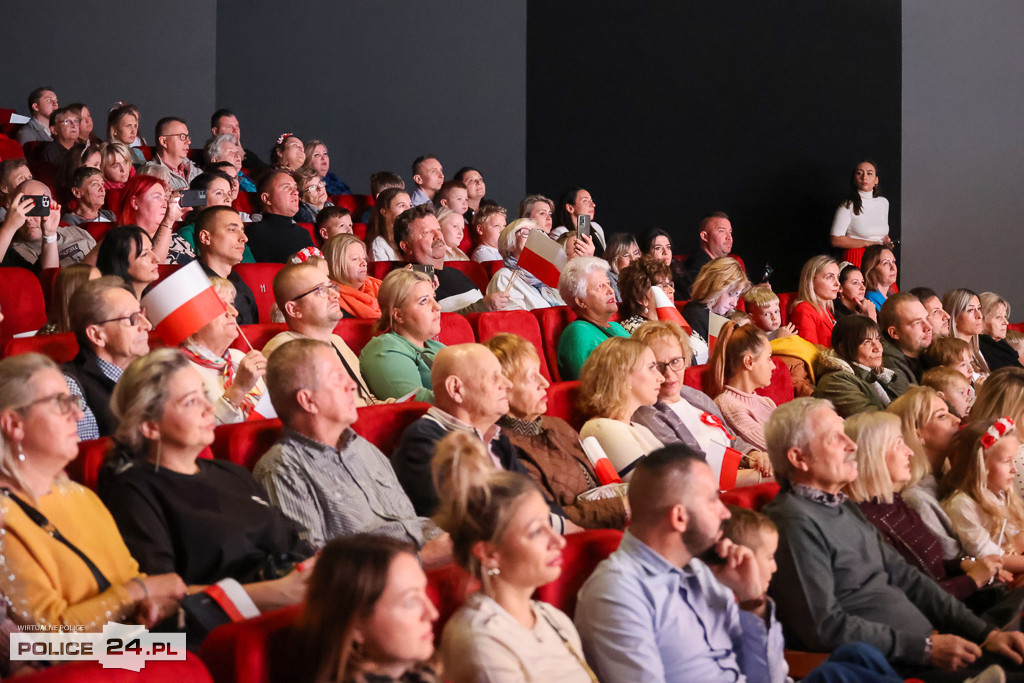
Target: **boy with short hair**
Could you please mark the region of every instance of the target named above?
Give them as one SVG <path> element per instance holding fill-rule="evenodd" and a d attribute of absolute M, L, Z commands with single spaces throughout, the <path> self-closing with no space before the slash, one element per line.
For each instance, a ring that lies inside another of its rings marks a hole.
<path fill-rule="evenodd" d="M 743 296 L 746 312 L 752 324 L 764 331 L 770 340 L 772 355 L 778 357 L 787 365 L 793 382 L 795 397 L 811 396 L 815 390 L 813 371 L 814 363 L 820 350 L 815 345 L 797 335 L 794 327 L 790 324 L 783 326 L 779 298 L 768 285 L 759 285 L 749 289 Z"/>
<path fill-rule="evenodd" d="M 975 398 L 974 390 L 969 380 L 961 371 L 949 366 L 938 366 L 928 370 L 923 374 L 921 384 L 935 389 L 947 404 L 951 413 L 962 419 L 967 417 Z"/>
<path fill-rule="evenodd" d="M 316 231 L 321 245 L 335 235 L 345 233 L 353 233 L 353 221 L 351 212 L 345 208 L 337 206 L 327 206 L 319 212 L 316 218 Z"/>
<path fill-rule="evenodd" d="M 471 255 L 471 259 L 478 262 L 501 261 L 502 257 L 497 247 L 497 241 L 500 234 L 506 225 L 506 210 L 498 205 L 482 205 L 473 217 L 473 227 L 479 237 L 478 245 Z"/>

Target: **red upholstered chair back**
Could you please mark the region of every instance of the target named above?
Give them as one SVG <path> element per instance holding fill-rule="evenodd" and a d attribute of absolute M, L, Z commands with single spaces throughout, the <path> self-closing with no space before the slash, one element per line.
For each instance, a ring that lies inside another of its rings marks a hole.
<path fill-rule="evenodd" d="M 244 325 L 240 326 L 241 332 L 231 344 L 231 348 L 246 352 L 250 350 L 248 345 L 244 339 L 248 339 L 254 349 L 261 350 L 274 337 L 281 332 L 287 331 L 287 325 L 283 323 L 257 323 L 259 324 Z"/>
<path fill-rule="evenodd" d="M 450 618 L 474 591 L 480 588 L 479 582 L 458 566 L 453 563 L 425 571 L 428 579 L 427 592 L 428 596 L 438 610 L 439 616 L 434 625 L 434 634 L 435 644 L 439 644 L 444 627 Z"/>
<path fill-rule="evenodd" d="M 270 663 L 268 640 L 276 633 L 294 624 L 302 612 L 302 605 L 295 605 L 260 615 L 254 618 L 221 626 L 213 630 L 203 643 L 199 654 L 216 683 L 263 683 L 269 680 Z"/>
<path fill-rule="evenodd" d="M 482 262 L 481 264 L 484 268 L 488 276 L 488 282 L 500 269 L 504 267 L 504 262 L 500 260 L 496 260 L 494 261 L 490 261 Z"/>
<path fill-rule="evenodd" d="M 353 224 L 353 233 L 361 240 L 365 242 L 368 225 L 365 223 L 357 222 Z"/>
<path fill-rule="evenodd" d="M 423 416 L 431 405 L 423 402 L 405 402 L 368 406 L 357 409 L 358 419 L 352 426 L 355 432 L 372 443 L 389 458 L 396 447 L 406 428 L 414 421 Z"/>
<path fill-rule="evenodd" d="M 0 160 L 5 160 L 17 158 L 24 158 L 24 151 L 21 145 L 15 140 L 13 140 L 5 135 L 0 135 Z M 9 120 L 9 115 L 5 115 L 1 112 L 11 110 L 0 110 L 0 121 L 4 121 Z"/>
<path fill-rule="evenodd" d="M 252 471 L 259 459 L 276 441 L 280 435 L 282 428 L 281 419 L 254 420 L 240 423 L 217 426 L 215 430 L 214 441 L 210 448 L 215 458 L 229 461 L 247 468 Z"/>
<path fill-rule="evenodd" d="M 551 381 L 551 374 L 548 367 L 540 326 L 535 317 L 529 311 L 514 310 L 504 311 L 486 312 L 467 316 L 476 333 L 478 340 L 483 343 L 500 333 L 511 333 L 519 335 L 531 343 L 536 349 L 540 362 L 540 369 L 545 378 Z"/>
<path fill-rule="evenodd" d="M 391 270 L 405 266 L 406 264 L 401 261 L 375 261 L 369 265 L 369 274 L 378 279 L 383 279 Z M 370 245 L 366 245 L 369 251 Z"/>
<path fill-rule="evenodd" d="M 50 303 L 56 278 L 61 269 L 59 267 L 55 268 L 49 268 L 41 269 L 37 274 L 42 290 L 47 310 L 49 310 Z M 88 224 L 78 226 L 87 229 Z"/>
<path fill-rule="evenodd" d="M 684 373 L 684 384 L 698 390 L 703 391 L 703 375 L 709 366 L 705 364 L 706 365 L 700 365 L 687 367 Z"/>
<path fill-rule="evenodd" d="M 257 192 L 250 192 L 240 191 L 232 203 L 232 207 L 237 211 L 252 214 L 260 204 L 259 195 Z"/>
<path fill-rule="evenodd" d="M 11 267 L 0 267 L 0 308 L 5 318 L 0 324 L 0 337 L 10 337 L 16 334 L 37 330 L 46 323 L 46 314 L 45 301 L 39 280 L 30 270 Z"/>
<path fill-rule="evenodd" d="M 757 511 L 774 498 L 780 489 L 779 484 L 773 481 L 769 481 L 756 485 L 736 488 L 720 493 L 720 500 L 727 505 L 733 505 Z"/>
<path fill-rule="evenodd" d="M 1008 324 L 1007 328 L 1019 332 L 1024 333 L 1024 321 L 1019 323 L 1014 323 Z"/>
<path fill-rule="evenodd" d="M 284 264 L 270 263 L 241 263 L 232 268 L 252 291 L 258 308 L 260 323 L 271 323 L 271 313 L 274 303 L 272 284 L 274 277 Z"/>
<path fill-rule="evenodd" d="M 66 475 L 72 480 L 94 491 L 97 489 L 99 471 L 113 444 L 111 437 L 102 437 L 98 439 L 79 442 L 78 456 L 65 468 Z"/>
<path fill-rule="evenodd" d="M 450 312 L 441 314 L 441 329 L 437 339 L 447 346 L 465 343 L 474 343 L 476 340 L 472 327 L 466 317 L 458 313 Z"/>
<path fill-rule="evenodd" d="M 335 329 L 335 333 L 339 335 L 345 342 L 348 346 L 357 356 L 373 336 L 372 328 L 375 321 L 368 319 L 344 319 L 339 322 Z"/>
<path fill-rule="evenodd" d="M 546 414 L 550 416 L 561 418 L 567 422 L 577 431 L 581 429 L 584 421 L 576 407 L 580 384 L 579 381 L 554 382 L 548 389 L 548 402 Z"/>
<path fill-rule="evenodd" d="M 772 399 L 778 405 L 791 401 L 795 395 L 792 377 L 786 364 L 779 358 L 773 356 L 772 360 L 775 366 L 771 378 L 771 384 L 767 387 L 757 389 L 755 393 Z"/>
<path fill-rule="evenodd" d="M 348 209 L 352 213 L 354 221 L 360 218 L 367 209 L 374 206 L 373 196 L 368 195 L 346 194 L 332 196 L 331 201 L 337 206 Z"/>
<path fill-rule="evenodd" d="M 576 319 L 576 315 L 566 306 L 559 306 L 532 310 L 532 313 L 537 320 L 541 330 L 544 351 L 549 371 L 554 382 L 561 381 L 557 365 L 557 343 L 562 332 L 569 323 Z"/>
<path fill-rule="evenodd" d="M 782 292 L 777 294 L 779 300 L 782 324 L 784 325 L 789 322 L 789 309 L 791 302 L 795 300 L 798 296 L 798 292 Z"/>
<path fill-rule="evenodd" d="M 137 672 L 126 669 L 105 668 L 99 661 L 86 661 L 65 663 L 23 676 L 18 676 L 18 681 L 25 683 L 65 683 L 70 680 L 79 683 L 209 683 L 214 680 L 200 657 L 187 651 L 185 660 L 148 661 L 143 669 Z"/>
<path fill-rule="evenodd" d="M 577 598 L 577 593 L 599 563 L 617 549 L 623 535 L 621 531 L 610 529 L 600 529 L 565 535 L 566 545 L 563 551 L 563 560 L 562 573 L 558 579 L 539 588 L 535 594 L 536 598 L 552 605 L 572 618 L 574 614 Z"/>
<path fill-rule="evenodd" d="M 3 348 L 3 352 L 0 357 L 7 357 L 29 352 L 40 353 L 47 356 L 57 363 L 61 364 L 70 361 L 77 355 L 79 349 L 74 333 L 62 333 L 60 334 L 16 338 L 8 340 Z"/>
<path fill-rule="evenodd" d="M 472 281 L 481 292 L 485 292 L 489 283 L 490 277 L 482 264 L 474 261 L 448 261 L 443 265 L 447 268 L 450 267 L 463 273 Z"/>

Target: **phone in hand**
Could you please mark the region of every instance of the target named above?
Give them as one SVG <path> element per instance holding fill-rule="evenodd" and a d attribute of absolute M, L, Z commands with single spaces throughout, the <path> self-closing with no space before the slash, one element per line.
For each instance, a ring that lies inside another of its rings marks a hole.
<path fill-rule="evenodd" d="M 430 265 L 416 264 L 412 264 L 412 270 L 417 272 L 421 272 L 426 274 L 431 277 L 435 276 L 434 275 L 434 266 Z"/>
<path fill-rule="evenodd" d="M 46 195 L 25 195 L 24 198 L 30 199 L 34 200 L 34 205 L 32 209 L 26 213 L 26 216 L 33 217 L 45 217 L 49 215 L 50 211 L 50 197 Z"/>
<path fill-rule="evenodd" d="M 698 558 L 708 566 L 719 566 L 727 564 L 727 559 L 719 555 L 716 549 L 717 544 L 715 544 L 702 553 Z"/>
<path fill-rule="evenodd" d="M 180 207 L 205 207 L 207 203 L 207 194 L 206 190 L 184 190 L 180 196 Z"/>
<path fill-rule="evenodd" d="M 582 214 L 577 217 L 577 232 L 579 237 L 590 237 L 591 233 L 591 220 L 589 215 Z"/>

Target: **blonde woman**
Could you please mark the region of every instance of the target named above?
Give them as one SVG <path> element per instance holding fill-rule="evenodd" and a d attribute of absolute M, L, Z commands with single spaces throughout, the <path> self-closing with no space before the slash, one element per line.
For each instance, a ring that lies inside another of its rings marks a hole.
<path fill-rule="evenodd" d="M 720 316 L 727 316 L 734 310 L 741 296 L 750 287 L 750 283 L 738 261 L 728 256 L 714 259 L 703 266 L 691 288 L 691 300 L 684 308 L 682 312 L 684 318 L 694 332 L 691 337 L 697 364 L 706 364 L 708 359 L 708 344 L 710 313 L 714 313 Z"/>
<path fill-rule="evenodd" d="M 1017 350 L 1010 345 L 1006 339 L 1011 308 L 1009 302 L 1001 296 L 992 292 L 983 292 L 979 297 L 983 318 L 984 331 L 978 338 L 980 350 L 989 368 L 993 371 L 1002 367 L 1022 367 Z"/>
<path fill-rule="evenodd" d="M 963 549 L 948 516 L 942 507 L 938 496 L 939 482 L 946 468 L 949 457 L 951 442 L 961 421 L 950 412 L 946 403 L 933 388 L 916 385 L 891 403 L 887 411 L 900 419 L 904 441 L 912 450 L 910 479 L 902 489 L 902 496 L 905 502 L 920 515 L 925 524 L 939 540 L 944 559 L 948 561 L 964 556 Z"/>
<path fill-rule="evenodd" d="M 330 238 L 324 244 L 323 253 L 327 263 L 330 278 L 339 285 L 340 307 L 351 316 L 356 318 L 379 319 L 381 314 L 378 296 L 382 281 L 368 275 L 367 254 L 364 242 L 352 233 L 341 233 Z"/>
<path fill-rule="evenodd" d="M 834 311 L 834 302 L 840 290 L 839 277 L 839 266 L 831 257 L 822 255 L 814 257 L 807 261 L 802 268 L 799 282 L 798 295 L 791 306 L 790 315 L 790 322 L 796 329 L 798 335 L 806 340 L 823 347 L 831 347 L 832 330 L 836 322 Z"/>
<path fill-rule="evenodd" d="M 440 332 L 440 307 L 435 298 L 433 282 L 430 276 L 416 271 L 401 269 L 389 273 L 382 282 L 378 295 L 381 315 L 373 327 L 377 335 L 363 349 L 360 355 L 360 369 L 372 393 L 380 399 L 392 398 L 399 399 L 411 393 L 417 401 L 433 402 L 434 395 L 431 380 L 431 370 L 436 353 L 445 346 L 434 339 Z"/>
<path fill-rule="evenodd" d="M 436 488 L 442 495 L 435 521 L 451 536 L 456 561 L 482 585 L 450 619 L 443 632 L 441 647 L 445 679 L 458 683 L 478 683 L 482 681 L 559 681 L 563 683 L 591 683 L 597 680 L 585 661 L 579 636 L 570 618 L 552 606 L 531 598 L 538 587 L 559 578 L 565 541 L 551 526 L 548 506 L 536 483 L 522 474 L 496 469 L 481 440 L 458 430 L 440 441 L 432 466 Z"/>
<path fill-rule="evenodd" d="M 644 456 L 663 445 L 649 429 L 632 421 L 632 416 L 641 406 L 651 406 L 658 401 L 660 388 L 665 379 L 650 348 L 636 340 L 616 337 L 605 341 L 596 348 L 584 364 L 580 375 L 579 410 L 587 420 L 579 433 L 583 439 L 594 436 L 621 477 L 625 479 Z"/>
<path fill-rule="evenodd" d="M 943 309 L 950 315 L 951 336 L 967 341 L 970 347 L 973 369 L 972 383 L 977 383 L 979 379 L 983 380 L 989 374 L 990 369 L 980 350 L 979 336 L 985 331 L 983 314 L 980 300 L 976 293 L 968 289 L 958 288 L 945 293 L 942 298 Z"/>

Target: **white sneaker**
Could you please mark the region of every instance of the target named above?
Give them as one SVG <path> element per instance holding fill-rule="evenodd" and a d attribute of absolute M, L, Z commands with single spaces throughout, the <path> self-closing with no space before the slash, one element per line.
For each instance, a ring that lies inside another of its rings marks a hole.
<path fill-rule="evenodd" d="M 996 664 L 989 667 L 984 670 L 978 675 L 969 679 L 965 679 L 964 683 L 1006 683 L 1006 675 L 1004 670 L 1001 666 Z"/>

